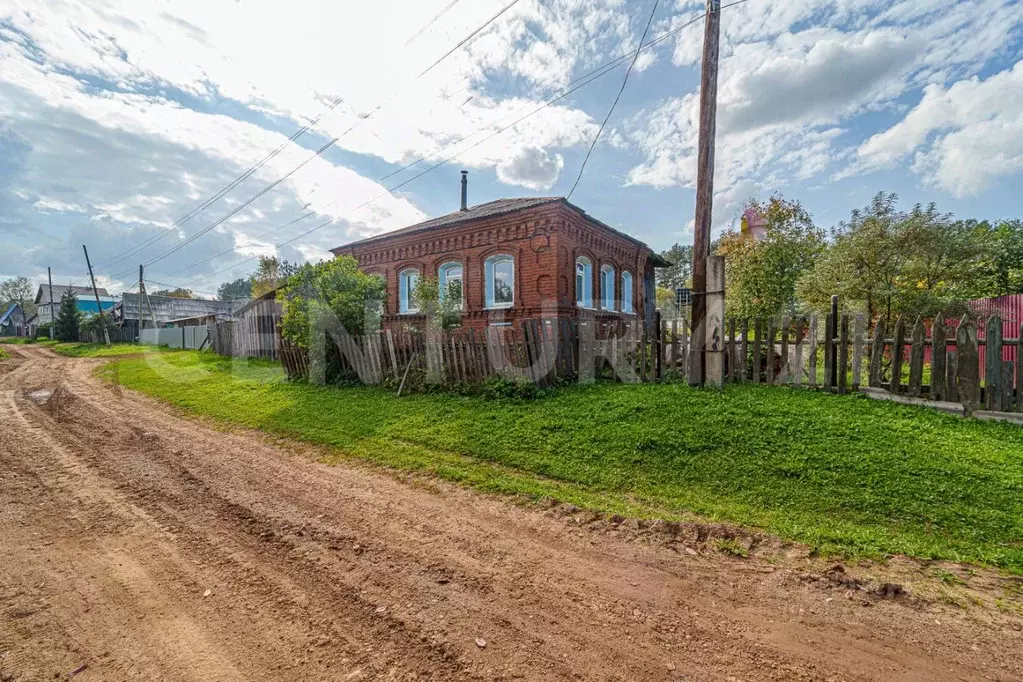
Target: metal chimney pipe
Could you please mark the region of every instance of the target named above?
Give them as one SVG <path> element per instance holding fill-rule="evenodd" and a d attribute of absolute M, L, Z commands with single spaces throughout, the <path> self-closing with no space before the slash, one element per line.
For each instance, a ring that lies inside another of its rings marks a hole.
<path fill-rule="evenodd" d="M 468 211 L 467 202 L 467 186 L 468 182 L 467 178 L 468 172 L 467 170 L 461 170 L 461 194 L 460 211 Z"/>

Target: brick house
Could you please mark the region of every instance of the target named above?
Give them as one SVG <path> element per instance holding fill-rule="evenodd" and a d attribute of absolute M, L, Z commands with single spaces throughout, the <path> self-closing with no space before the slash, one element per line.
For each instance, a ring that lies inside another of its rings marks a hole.
<path fill-rule="evenodd" d="M 351 254 L 364 272 L 384 278 L 388 293 L 383 320 L 385 328 L 423 322 L 414 294 L 417 281 L 425 276 L 437 279 L 443 292 L 461 292 L 464 328 L 513 324 L 522 319 L 542 317 L 572 318 L 586 316 L 602 319 L 638 316 L 652 318 L 655 300 L 654 269 L 667 264 L 645 244 L 599 221 L 565 199 L 556 197 L 502 199 L 471 207 L 466 204 L 466 177 L 463 171 L 461 211 L 331 249 L 336 256 Z"/>

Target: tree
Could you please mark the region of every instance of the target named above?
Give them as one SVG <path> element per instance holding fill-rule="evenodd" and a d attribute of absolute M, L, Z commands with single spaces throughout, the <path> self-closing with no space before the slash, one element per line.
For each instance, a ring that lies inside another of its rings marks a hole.
<path fill-rule="evenodd" d="M 0 283 L 0 306 L 5 310 L 12 303 L 18 303 L 28 318 L 36 313 L 36 307 L 33 300 L 34 287 L 28 278 L 21 276 L 8 279 Z"/>
<path fill-rule="evenodd" d="M 79 340 L 81 316 L 77 306 L 77 297 L 69 291 L 62 296 L 54 326 L 54 333 L 56 340 L 63 342 L 74 342 Z"/>
<path fill-rule="evenodd" d="M 183 299 L 194 299 L 196 294 L 191 290 L 180 288 L 173 289 L 164 289 L 151 292 L 151 296 L 160 296 Z"/>
<path fill-rule="evenodd" d="M 879 192 L 865 209 L 852 211 L 850 220 L 841 224 L 833 231 L 832 242 L 797 286 L 800 298 L 812 308 L 823 312 L 829 307 L 831 295 L 838 294 L 848 307 L 861 309 L 872 320 L 882 318 L 887 326 L 898 315 L 914 318 L 918 315 L 929 317 L 941 312 L 957 314 L 962 310 L 961 302 L 973 297 L 977 287 L 978 269 L 987 251 L 987 231 L 982 224 L 972 221 L 954 220 L 950 214 L 940 214 L 934 205 L 916 206 L 907 214 L 897 210 L 897 195 Z"/>
<path fill-rule="evenodd" d="M 690 287 L 692 278 L 693 254 L 693 246 L 676 243 L 669 249 L 661 253 L 661 257 L 673 265 L 655 269 L 655 275 L 657 286 L 674 291 L 677 287 Z"/>
<path fill-rule="evenodd" d="M 300 267 L 285 282 L 279 296 L 282 300 L 282 336 L 301 348 L 309 348 L 310 335 L 310 310 L 313 305 L 320 304 L 337 317 L 349 334 L 360 335 L 367 328 L 374 328 L 378 326 L 386 291 L 383 279 L 359 271 L 358 262 L 352 256 L 344 256 L 313 265 L 307 264 Z"/>
<path fill-rule="evenodd" d="M 976 287 L 973 298 L 986 298 L 1019 293 L 1023 293 L 1023 220 L 1004 220 L 993 227 L 985 221 L 977 224 L 976 229 L 984 237 L 986 248 L 976 275 Z"/>
<path fill-rule="evenodd" d="M 798 307 L 796 285 L 804 274 L 812 268 L 824 245 L 824 233 L 815 226 L 810 215 L 797 200 L 788 200 L 776 194 L 766 204 L 753 199 L 747 202 L 746 210 L 752 209 L 763 215 L 766 221 L 765 235 L 760 241 L 738 232 L 727 233 L 718 241 L 716 252 L 726 258 L 726 307 L 729 315 L 752 318 L 776 316 L 785 312 L 795 312 Z"/>
<path fill-rule="evenodd" d="M 261 256 L 256 272 L 251 277 L 251 296 L 257 298 L 283 285 L 289 278 L 300 270 L 300 265 L 274 256 Z"/>
<path fill-rule="evenodd" d="M 429 323 L 440 329 L 450 329 L 459 325 L 461 320 L 463 294 L 461 280 L 455 280 L 448 283 L 446 291 L 442 293 L 438 280 L 431 277 L 421 277 L 417 283 L 414 293 L 421 314 L 425 315 Z"/>
<path fill-rule="evenodd" d="M 230 282 L 225 282 L 220 285 L 217 290 L 217 299 L 224 301 L 246 301 L 252 298 L 252 282 L 251 278 L 240 278 Z"/>
<path fill-rule="evenodd" d="M 103 327 L 106 326 L 108 332 L 112 333 L 116 330 L 116 325 L 109 315 L 105 315 L 101 316 L 97 314 L 86 317 L 79 322 L 79 331 L 81 336 L 88 335 L 92 335 L 99 340 L 103 340 Z"/>

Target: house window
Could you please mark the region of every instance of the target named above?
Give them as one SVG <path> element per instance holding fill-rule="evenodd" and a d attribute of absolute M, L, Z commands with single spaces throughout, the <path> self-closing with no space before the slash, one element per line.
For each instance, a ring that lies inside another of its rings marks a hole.
<path fill-rule="evenodd" d="M 419 311 L 419 303 L 416 296 L 416 290 L 420 276 L 419 270 L 411 269 L 405 269 L 399 275 L 400 301 L 400 313 L 405 314 L 411 314 Z"/>
<path fill-rule="evenodd" d="M 462 265 L 456 262 L 446 263 L 440 267 L 438 272 L 439 294 L 441 301 L 445 301 L 448 295 L 451 295 L 458 304 L 459 309 L 464 306 L 463 268 Z"/>
<path fill-rule="evenodd" d="M 487 259 L 485 263 L 486 297 L 486 308 L 500 308 L 511 307 L 514 303 L 514 262 L 512 257 L 507 255 L 497 255 Z"/>
<path fill-rule="evenodd" d="M 622 303 L 621 308 L 623 313 L 631 314 L 634 312 L 633 303 L 633 277 L 631 272 L 627 271 L 622 271 Z"/>
<path fill-rule="evenodd" d="M 604 265 L 601 269 L 601 286 L 602 308 L 606 310 L 615 310 L 615 268 L 609 265 Z"/>
<path fill-rule="evenodd" d="M 592 293 L 592 263 L 587 257 L 578 257 L 576 263 L 576 298 L 577 306 L 588 308 L 593 308 Z"/>

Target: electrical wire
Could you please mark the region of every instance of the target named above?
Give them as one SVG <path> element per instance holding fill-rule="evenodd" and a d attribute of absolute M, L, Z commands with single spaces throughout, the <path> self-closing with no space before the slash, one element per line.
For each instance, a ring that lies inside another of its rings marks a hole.
<path fill-rule="evenodd" d="M 601 125 L 593 139 L 580 168 L 579 173 L 566 198 L 570 199 L 582 178 L 588 161 L 602 133 L 620 100 L 640 54 L 638 49 L 626 72 L 619 90 Z M 649 31 L 659 4 L 659 0 L 655 0 L 639 44 L 642 45 Z"/>
<path fill-rule="evenodd" d="M 366 115 L 361 117 L 342 134 L 334 138 L 320 149 L 309 159 L 283 177 L 273 183 L 236 209 L 196 235 L 157 257 L 144 264 L 148 265 L 158 262 L 204 235 L 264 194 L 277 186 L 285 179 L 332 146 L 341 138 L 348 134 L 358 125 L 372 116 L 390 101 L 394 99 L 401 91 L 399 90 L 387 100 L 379 104 Z M 428 73 L 489 26 L 512 7 L 520 1 L 513 0 L 478 27 L 442 56 L 417 75 L 412 82 L 414 82 Z M 175 228 L 172 226 L 151 243 L 157 241 Z M 131 253 L 108 264 L 107 266 L 123 260 L 131 255 Z M 117 274 L 111 279 L 118 279 L 131 271 Z M 291 143 L 290 139 L 281 146 L 283 147 Z M 336 103 L 340 103 L 339 97 Z"/>
<path fill-rule="evenodd" d="M 650 49 L 676 35 L 704 18 L 707 13 L 702 13 L 692 19 L 668 31 L 645 44 L 641 42 L 637 49 L 623 54 L 573 81 L 576 85 L 570 87 L 518 119 L 481 140 L 400 183 L 397 184 L 351 210 L 351 214 L 433 171 L 462 154 L 486 142 L 601 77 L 611 72 L 629 58 L 633 58 L 633 65 L 640 52 Z M 189 286 L 204 279 L 224 273 L 257 259 L 259 255 L 245 258 L 215 272 L 192 280 L 183 286 Z M 321 223 L 293 238 L 274 245 L 278 249 L 299 240 L 321 229 L 337 222 L 336 217 Z M 442 151 L 460 143 L 470 137 L 496 124 L 492 123 L 446 146 Z M 385 178 L 391 177 L 423 161 L 429 157 L 424 157 L 388 174 Z M 742 4 L 749 0 L 738 0 L 720 7 L 723 9 Z M 282 229 L 309 216 L 303 216 L 277 229 Z M 505 120 L 510 114 L 498 120 Z"/>
<path fill-rule="evenodd" d="M 460 0 L 452 0 L 447 5 L 428 22 L 407 39 L 404 44 L 406 47 L 427 30 L 456 4 Z"/>

